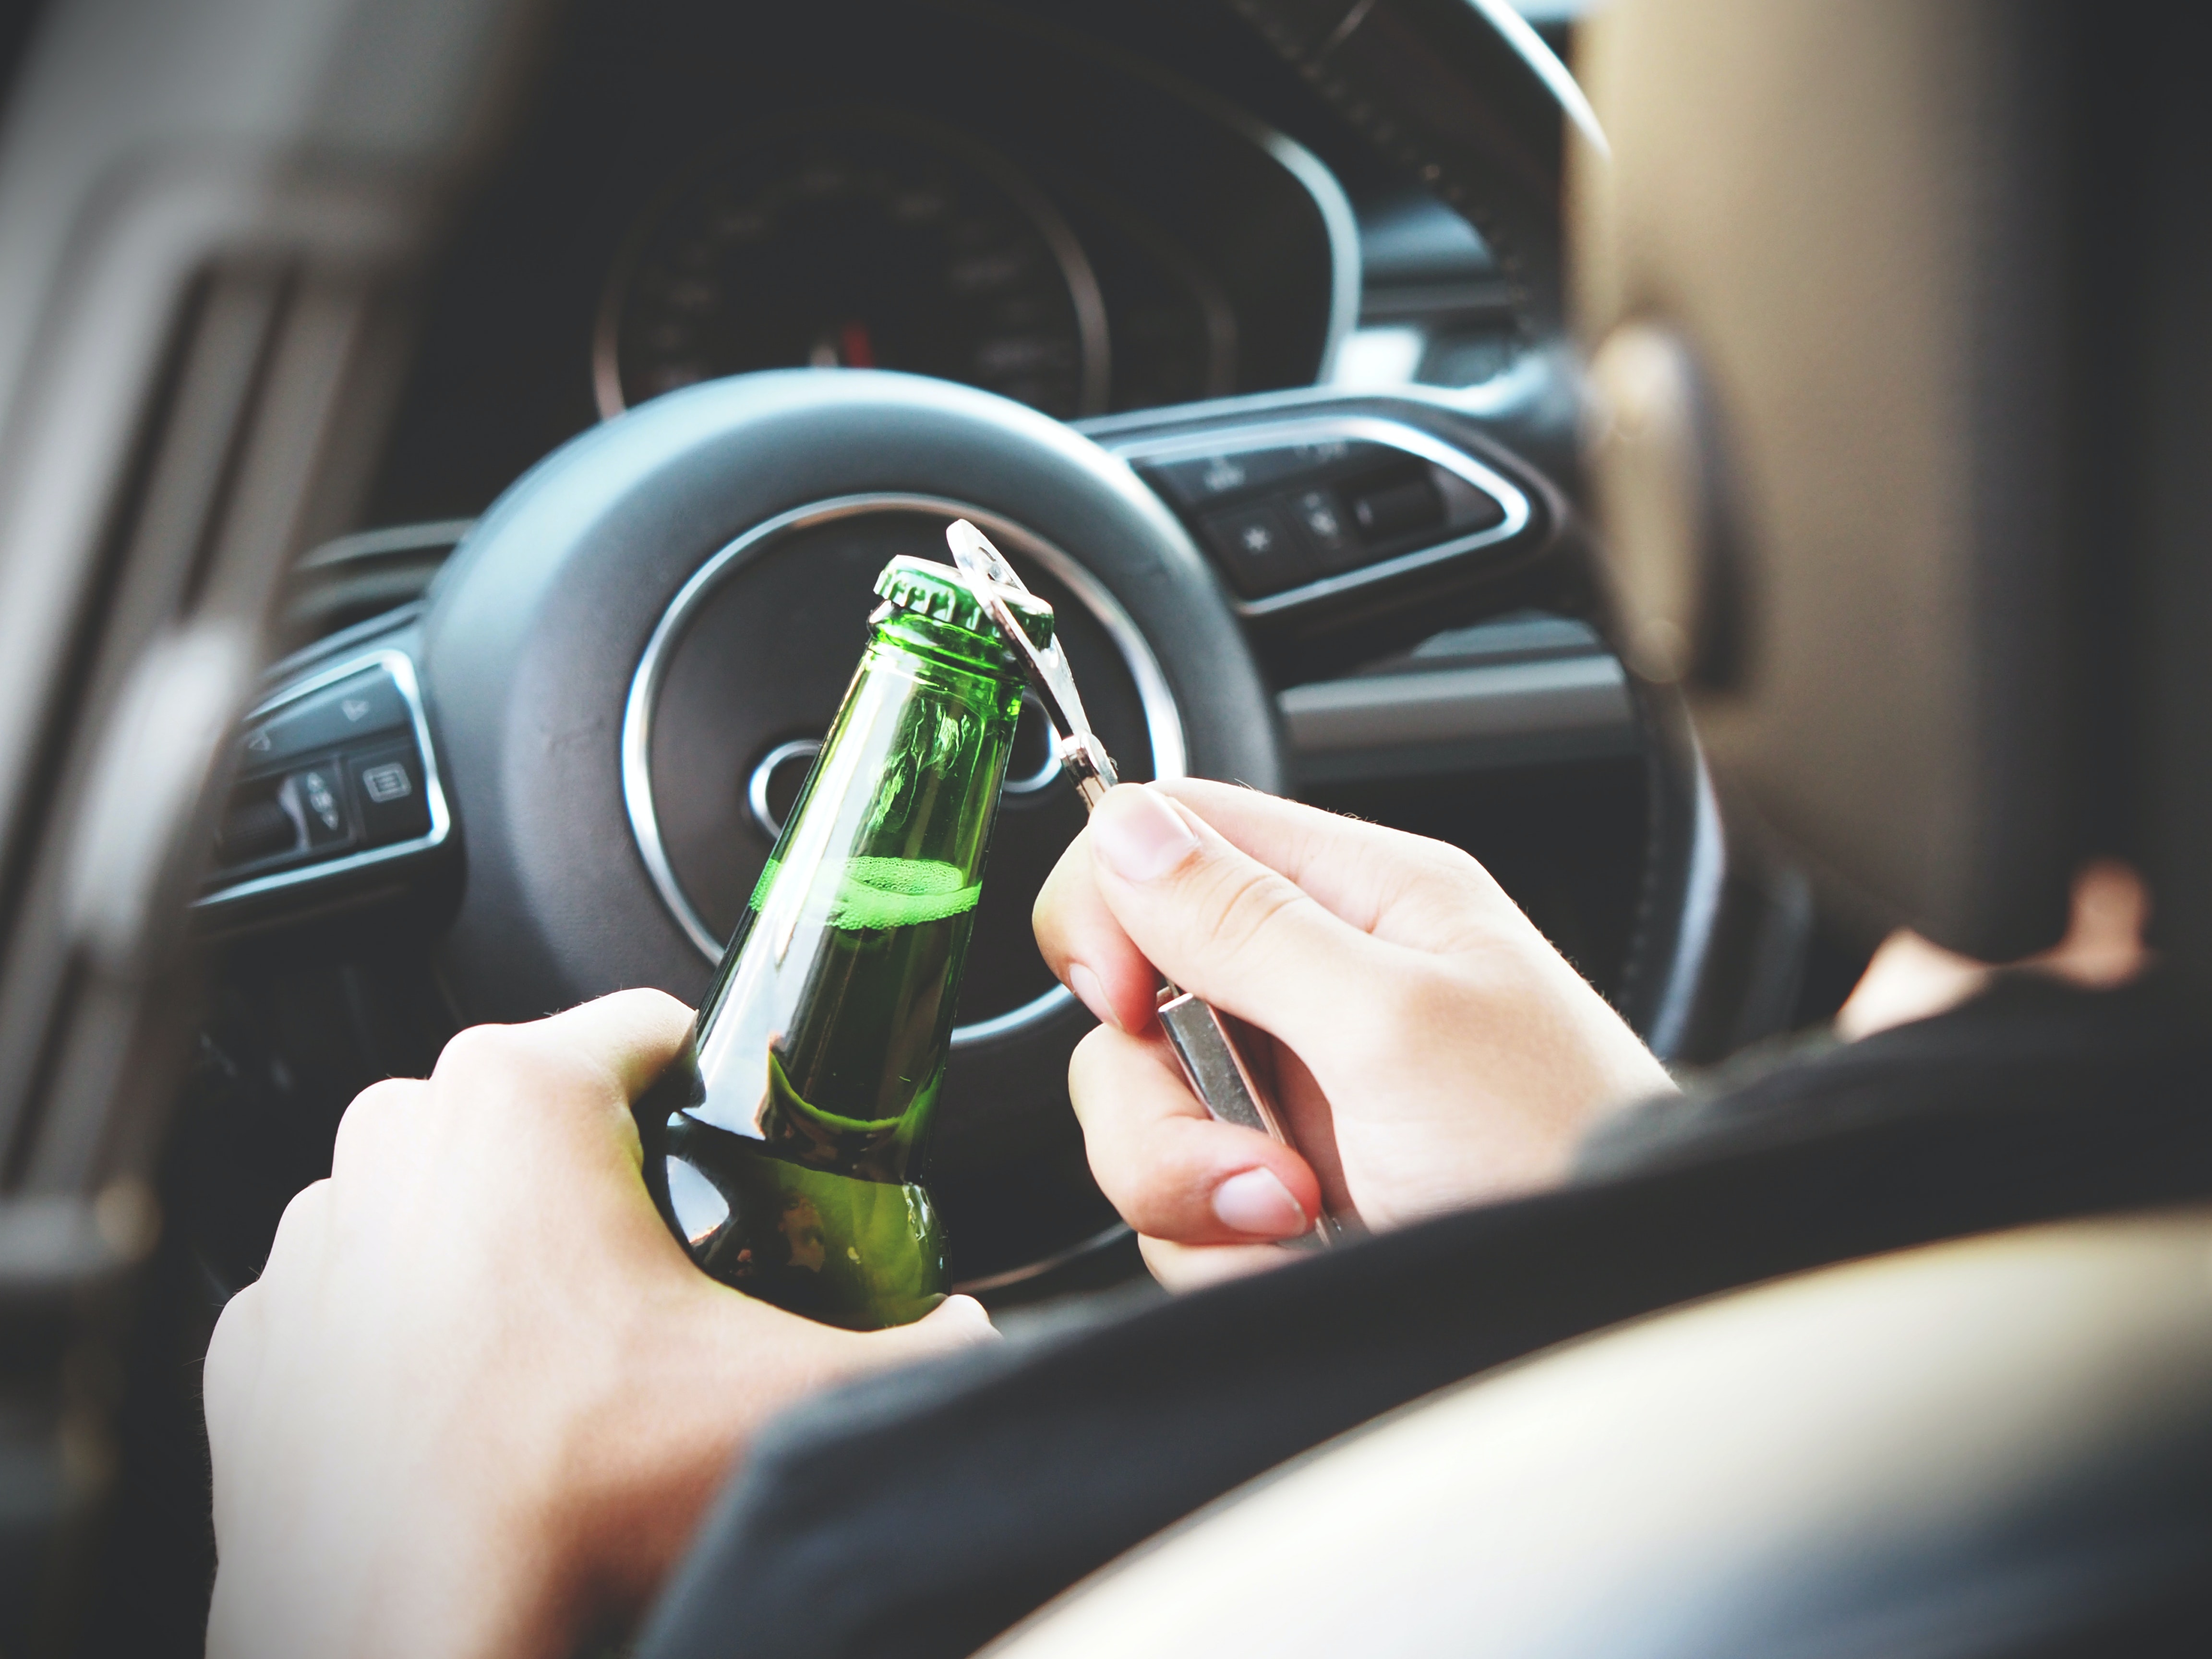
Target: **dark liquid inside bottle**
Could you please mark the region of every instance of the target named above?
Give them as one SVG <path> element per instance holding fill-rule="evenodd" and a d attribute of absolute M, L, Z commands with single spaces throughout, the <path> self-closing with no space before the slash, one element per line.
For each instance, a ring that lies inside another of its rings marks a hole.
<path fill-rule="evenodd" d="M 802 1164 L 880 1181 L 903 1180 L 941 1074 L 949 997 L 966 951 L 975 889 L 963 885 L 957 868 L 930 860 L 855 859 L 840 883 L 832 914 L 845 925 L 825 929 L 803 998 L 809 1017 L 770 1043 L 769 1093 L 773 1107 L 761 1125 L 769 1150 Z"/>
<path fill-rule="evenodd" d="M 727 1212 L 724 1221 L 693 1243 L 696 1261 L 714 1277 L 792 1311 L 829 1323 L 863 1329 L 911 1322 L 942 1302 L 947 1291 L 944 1235 L 926 1189 L 917 1183 L 875 1182 L 815 1169 L 770 1154 L 757 1141 L 677 1114 L 665 1125 L 665 1155 L 708 1182 Z"/>
<path fill-rule="evenodd" d="M 940 617 L 886 609 L 853 687 L 716 975 L 684 1055 L 636 1106 L 649 1187 L 675 1233 L 705 1271 L 736 1287 L 823 1322 L 865 1329 L 918 1319 L 948 1293 L 945 1238 L 919 1171 L 949 1049 L 951 1019 L 1007 750 L 1019 709 L 1019 685 L 996 645 Z"/>
<path fill-rule="evenodd" d="M 711 1039 L 704 1066 L 695 1042 L 653 1092 L 665 1111 L 662 1176 L 694 1258 L 715 1278 L 815 1319 L 864 1328 L 918 1319 L 947 1293 L 943 1233 L 926 1189 L 908 1179 L 942 1076 L 948 1006 L 970 931 L 974 889 L 962 887 L 957 869 L 935 861 L 872 859 L 843 877 L 832 909 L 844 920 L 901 925 L 828 927 L 820 933 L 801 1002 L 809 1014 L 798 1030 L 767 1043 L 765 1099 L 754 1114 L 760 1138 L 730 1132 L 705 1120 L 720 1093 L 747 1101 L 763 1092 L 743 1048 L 728 1055 L 738 1075 L 718 1080 Z M 731 951 L 733 959 L 761 915 L 750 910 Z M 902 921 L 958 905 L 954 914 Z"/>

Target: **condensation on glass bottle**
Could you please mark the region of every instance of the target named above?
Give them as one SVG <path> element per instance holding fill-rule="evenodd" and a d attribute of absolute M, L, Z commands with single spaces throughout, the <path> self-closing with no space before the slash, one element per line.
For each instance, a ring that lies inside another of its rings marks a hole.
<path fill-rule="evenodd" d="M 949 568 L 902 555 L 884 568 L 862 661 L 703 1000 L 685 1052 L 637 1105 L 648 1186 L 670 1226 L 702 1269 L 726 1283 L 822 1322 L 862 1329 L 907 1323 L 936 1306 L 948 1292 L 943 1230 L 919 1175 L 945 1064 L 957 994 L 1023 689 L 1017 665 L 974 594 Z M 1030 599 L 1016 614 L 1042 646 L 1054 628 L 1050 607 Z"/>

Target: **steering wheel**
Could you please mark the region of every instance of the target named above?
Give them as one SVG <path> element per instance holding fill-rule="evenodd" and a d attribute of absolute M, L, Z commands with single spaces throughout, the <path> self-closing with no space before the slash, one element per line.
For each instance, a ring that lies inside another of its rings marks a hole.
<path fill-rule="evenodd" d="M 1277 704 L 1253 641 L 1397 631 L 1408 645 L 1450 618 L 1577 579 L 1572 513 L 1544 477 L 1443 403 L 1327 393 L 1168 410 L 1088 437 L 1016 403 L 951 383 L 880 371 L 791 370 L 732 377 L 660 397 L 572 441 L 532 469 L 466 534 L 416 616 L 331 641 L 248 721 L 248 784 L 313 823 L 322 780 L 371 819 L 367 832 L 217 890 L 222 907 L 318 905 L 354 885 L 444 876 L 458 895 L 436 950 L 441 985 L 467 1019 L 523 1020 L 625 986 L 652 985 L 696 1002 L 746 902 L 863 643 L 874 574 L 894 552 L 945 559 L 944 526 L 961 515 L 981 524 L 1060 616 L 1060 635 L 1100 733 L 1130 778 L 1203 775 L 1279 793 L 1289 781 Z M 1020 1273 L 1117 1232 L 1118 1222 L 1090 1182 L 1064 1088 L 1067 1058 L 1090 1018 L 1044 969 L 1030 936 L 1029 902 L 1085 816 L 1031 712 L 1018 740 L 958 1009 L 930 1169 L 963 1284 Z M 1421 510 L 1363 540 L 1347 526 L 1339 568 L 1278 575 L 1242 540 L 1308 496 L 1360 504 L 1415 499 Z M 1648 896 L 1641 951 L 1668 974 L 1669 935 L 1648 920 L 1682 910 Z M 1657 775 L 1674 775 L 1674 750 L 1652 744 Z"/>
<path fill-rule="evenodd" d="M 769 852 L 781 810 L 859 656 L 876 572 L 895 551 L 944 559 L 943 526 L 959 515 L 984 524 L 1063 618 L 1062 637 L 1104 738 L 1133 778 L 1196 772 L 1279 791 L 1285 776 L 1272 699 L 1217 580 L 1180 522 L 1124 463 L 1048 417 L 988 392 L 884 371 L 787 371 L 736 377 L 660 398 L 572 442 L 526 477 L 467 538 L 434 587 L 423 632 L 422 684 L 469 841 L 466 892 L 442 951 L 442 967 L 460 1003 L 487 1018 L 523 1018 L 621 987 L 648 983 L 696 1001 Z M 955 1034 L 934 1156 L 949 1205 L 982 1187 L 1018 1190 L 1046 1179 L 1030 1166 L 1070 1151 L 1052 1089 L 1088 1018 L 1027 947 L 1028 901 L 1083 819 L 1081 803 L 1057 774 L 1032 714 L 996 834 Z M 1029 1238 L 972 1200 L 957 1222 L 984 1269 L 1073 1242 L 1042 1216 Z"/>

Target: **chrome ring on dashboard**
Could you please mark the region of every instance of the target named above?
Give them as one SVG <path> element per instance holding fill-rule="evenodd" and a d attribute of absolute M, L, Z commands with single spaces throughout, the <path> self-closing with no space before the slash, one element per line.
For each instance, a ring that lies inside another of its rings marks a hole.
<path fill-rule="evenodd" d="M 653 712 L 672 651 L 697 609 L 720 585 L 784 537 L 827 522 L 878 513 L 920 513 L 969 519 L 1004 548 L 1034 560 L 1073 594 L 1112 639 L 1132 678 L 1142 708 L 1155 778 L 1185 776 L 1188 757 L 1180 713 L 1164 673 L 1132 617 L 1103 585 L 1073 557 L 1019 524 L 978 506 L 943 497 L 893 493 L 870 493 L 833 498 L 793 508 L 758 524 L 718 550 L 680 589 L 658 621 L 635 672 L 626 702 L 621 744 L 623 793 L 635 842 L 655 890 L 686 936 L 709 962 L 719 961 L 724 947 L 684 893 L 663 844 L 653 796 L 650 763 Z M 1058 986 L 1005 1013 L 954 1028 L 951 1043 L 957 1048 L 1006 1039 L 1054 1015 L 1074 1002 L 1064 987 Z"/>

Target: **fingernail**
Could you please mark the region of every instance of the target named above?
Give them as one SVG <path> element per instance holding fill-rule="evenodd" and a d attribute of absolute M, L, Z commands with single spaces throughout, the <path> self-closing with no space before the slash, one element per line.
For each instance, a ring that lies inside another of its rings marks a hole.
<path fill-rule="evenodd" d="M 1091 816 L 1089 827 L 1094 851 L 1115 874 L 1133 884 L 1153 881 L 1178 866 L 1197 846 L 1197 841 L 1183 820 L 1167 802 L 1140 787 L 1111 790 Z"/>
<path fill-rule="evenodd" d="M 1070 965 L 1067 978 L 1068 988 L 1078 998 L 1102 1023 L 1118 1030 L 1122 1028 L 1097 976 L 1085 965 L 1079 963 Z"/>
<path fill-rule="evenodd" d="M 1305 1212 L 1278 1177 L 1266 1169 L 1251 1169 L 1228 1178 L 1216 1188 L 1212 1204 L 1218 1221 L 1233 1231 L 1258 1237 L 1280 1238 L 1301 1232 L 1310 1224 Z"/>

